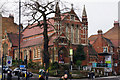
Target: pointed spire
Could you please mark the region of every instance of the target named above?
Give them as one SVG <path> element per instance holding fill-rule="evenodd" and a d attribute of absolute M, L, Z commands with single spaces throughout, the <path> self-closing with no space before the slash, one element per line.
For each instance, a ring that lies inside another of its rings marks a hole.
<path fill-rule="evenodd" d="M 70 11 L 73 15 L 75 12 L 74 11 L 73 4 L 71 4 L 71 11 Z"/>
<path fill-rule="evenodd" d="M 57 0 L 55 11 L 56 9 L 55 17 L 60 17 L 60 13 L 59 2 Z"/>
<path fill-rule="evenodd" d="M 73 4 L 71 4 L 71 10 L 73 10 Z"/>
<path fill-rule="evenodd" d="M 85 16 L 87 17 L 86 9 L 85 8 L 85 4 L 84 6 L 82 16 L 86 17 Z"/>

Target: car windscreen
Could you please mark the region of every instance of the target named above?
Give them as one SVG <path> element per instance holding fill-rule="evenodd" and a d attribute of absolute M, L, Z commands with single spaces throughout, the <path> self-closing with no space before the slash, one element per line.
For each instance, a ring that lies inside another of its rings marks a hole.
<path fill-rule="evenodd" d="M 21 71 L 26 71 L 26 69 L 21 69 Z"/>
<path fill-rule="evenodd" d="M 3 68 L 9 68 L 7 66 L 3 66 Z"/>

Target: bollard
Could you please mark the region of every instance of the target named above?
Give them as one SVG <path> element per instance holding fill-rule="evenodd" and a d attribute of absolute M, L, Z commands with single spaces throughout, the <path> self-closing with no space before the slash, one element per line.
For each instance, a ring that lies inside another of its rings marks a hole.
<path fill-rule="evenodd" d="M 25 72 L 25 76 L 26 78 L 26 74 Z"/>
<path fill-rule="evenodd" d="M 39 75 L 39 78 L 41 78 L 41 75 Z"/>

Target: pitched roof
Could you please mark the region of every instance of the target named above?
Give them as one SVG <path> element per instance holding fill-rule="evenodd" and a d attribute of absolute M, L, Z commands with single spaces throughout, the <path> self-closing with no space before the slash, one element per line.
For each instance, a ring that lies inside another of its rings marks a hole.
<path fill-rule="evenodd" d="M 119 26 L 115 26 L 110 29 L 106 33 L 103 34 L 103 36 L 106 39 L 106 41 L 108 41 L 110 45 L 113 45 L 114 47 L 117 47 L 120 46 L 120 27 Z M 97 38 L 98 35 L 93 35 L 88 38 L 88 40 L 90 40 L 90 42 L 92 45 Z M 109 40 L 107 40 L 108 38 Z M 109 41 L 109 40 L 111 40 Z M 112 44 L 111 43 L 112 43 Z"/>
<path fill-rule="evenodd" d="M 25 28 L 22 33 L 23 34 L 23 38 L 25 38 L 28 40 L 24 40 L 21 44 L 21 47 L 27 47 L 37 45 L 42 44 L 44 40 L 42 39 L 44 39 L 43 36 L 44 35 L 41 35 L 42 37 L 33 38 L 31 37 L 31 39 L 27 39 L 28 38 L 31 36 L 36 36 L 35 35 L 41 36 L 39 35 L 42 34 L 44 29 L 43 30 L 43 26 L 39 27 L 40 26 L 34 26 L 38 24 L 36 22 L 36 24 L 30 25 Z M 50 20 L 47 22 L 52 25 L 49 25 L 48 26 L 48 33 L 49 31 L 50 32 L 50 33 L 48 36 L 50 38 L 48 46 L 49 45 L 53 45 L 53 41 L 58 38 L 55 34 L 54 30 L 54 26 L 51 26 L 54 25 L 55 19 L 55 17 L 47 19 Z M 61 15 L 61 19 L 63 19 L 67 16 L 68 16 L 70 12 L 69 13 L 67 12 L 68 13 L 64 13 Z M 40 22 L 43 23 L 43 21 Z M 51 32 L 50 31 L 53 31 L 54 32 Z"/>
<path fill-rule="evenodd" d="M 96 39 L 97 39 L 98 35 L 91 35 L 88 39 L 90 42 L 90 44 L 93 44 Z"/>
<path fill-rule="evenodd" d="M 112 28 L 105 33 L 104 32 L 104 37 L 108 38 L 109 39 L 116 39 L 116 40 L 120 39 L 119 37 L 120 37 L 120 35 L 119 35 L 120 33 L 119 33 L 120 29 L 119 25 L 118 27 L 116 26 Z"/>
<path fill-rule="evenodd" d="M 19 43 L 19 35 L 15 33 L 7 33 L 9 39 L 12 44 L 12 46 L 16 46 L 17 47 Z"/>
<path fill-rule="evenodd" d="M 33 46 L 42 44 L 43 42 L 43 36 L 39 36 L 39 37 L 28 39 L 30 40 L 23 40 L 21 44 L 21 48 Z"/>
<path fill-rule="evenodd" d="M 27 26 L 27 28 L 21 33 L 23 34 L 23 38 L 32 36 L 37 35 L 43 33 L 43 29 L 44 31 L 43 26 L 40 27 L 35 25 L 37 25 L 37 23 L 32 25 Z M 53 19 L 49 19 L 49 23 L 53 25 L 54 24 L 54 20 Z M 50 26 L 48 26 L 48 31 L 54 30 L 54 27 Z M 34 27 L 33 28 L 33 26 L 34 26 Z"/>
<path fill-rule="evenodd" d="M 110 46 L 113 47 L 113 45 L 110 39 L 103 37 L 103 39 L 105 39 Z"/>
<path fill-rule="evenodd" d="M 98 54 L 92 46 L 90 43 L 88 46 L 88 51 L 89 55 L 93 55 L 97 57 L 97 53 Z"/>

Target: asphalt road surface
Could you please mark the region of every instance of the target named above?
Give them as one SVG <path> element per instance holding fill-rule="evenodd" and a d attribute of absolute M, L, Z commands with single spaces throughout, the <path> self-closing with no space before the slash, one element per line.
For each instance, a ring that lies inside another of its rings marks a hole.
<path fill-rule="evenodd" d="M 110 76 L 106 77 L 99 77 L 92 80 L 120 80 L 120 76 Z M 49 77 L 49 79 L 47 80 L 59 80 L 59 78 L 55 77 Z M 37 77 L 33 77 L 29 78 L 29 80 L 39 80 L 39 78 Z M 18 80 L 18 77 L 17 76 L 13 76 L 12 79 L 13 80 Z M 73 80 L 91 80 L 93 79 L 89 79 L 85 78 L 87 79 L 70 79 Z M 26 78 L 22 78 L 21 76 L 20 80 L 26 80 Z M 68 80 L 70 80 L 69 78 Z"/>
<path fill-rule="evenodd" d="M 2 77 L 2 66 L 0 64 L 0 80 Z"/>
<path fill-rule="evenodd" d="M 106 77 L 98 77 L 94 79 L 93 80 L 120 80 L 120 76 L 110 76 Z M 40 76 L 38 74 L 34 74 L 34 76 L 29 78 L 29 80 L 39 80 L 38 76 Z M 49 79 L 47 80 L 59 80 L 59 77 L 49 77 Z M 13 74 L 12 80 L 18 80 L 18 76 L 14 76 Z M 84 79 L 70 79 L 73 80 L 91 80 L 93 79 L 89 79 L 88 78 Z M 24 77 L 20 77 L 20 80 L 26 80 L 26 78 Z M 7 78 L 7 74 L 6 73 L 5 78 Z M 68 80 L 70 80 L 69 78 Z M 0 72 L 1 72 L 1 71 L 0 70 Z"/>

